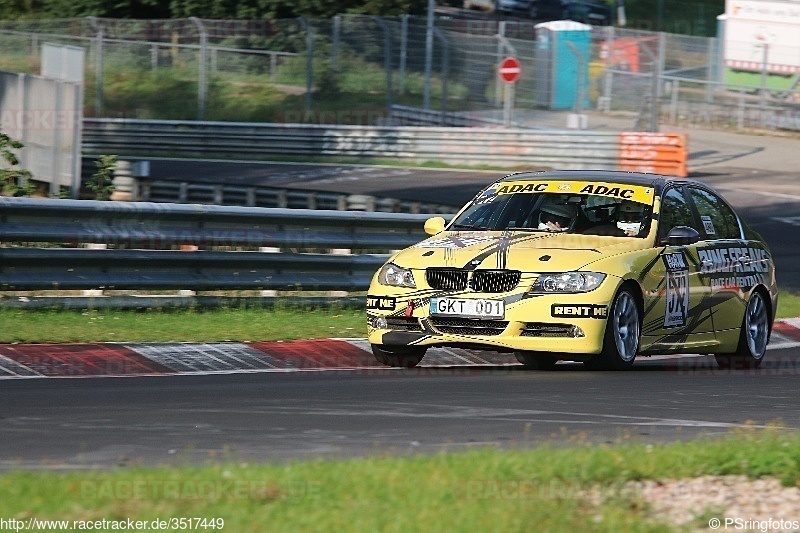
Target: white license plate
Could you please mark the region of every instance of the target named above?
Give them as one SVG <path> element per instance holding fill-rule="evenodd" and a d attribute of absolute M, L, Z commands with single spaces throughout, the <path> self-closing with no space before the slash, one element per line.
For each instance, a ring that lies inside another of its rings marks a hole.
<path fill-rule="evenodd" d="M 452 316 L 468 318 L 487 318 L 500 319 L 504 318 L 504 300 L 476 299 L 442 298 L 432 298 L 430 302 L 430 314 L 437 316 Z"/>

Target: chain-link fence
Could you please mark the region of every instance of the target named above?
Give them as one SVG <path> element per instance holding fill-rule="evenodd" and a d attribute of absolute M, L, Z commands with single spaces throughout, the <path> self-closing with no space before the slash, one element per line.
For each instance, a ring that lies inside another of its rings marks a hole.
<path fill-rule="evenodd" d="M 40 46 L 45 42 L 83 46 L 87 51 L 84 107 L 88 116 L 154 119 L 192 119 L 250 122 L 299 122 L 370 125 L 413 121 L 446 124 L 503 123 L 504 86 L 496 69 L 504 57 L 515 56 L 521 64 L 521 78 L 515 83 L 513 120 L 520 126 L 555 126 L 552 111 L 581 114 L 591 109 L 614 114 L 628 121 L 626 129 L 657 130 L 660 124 L 691 124 L 738 128 L 755 127 L 800 129 L 795 116 L 800 94 L 795 73 L 772 73 L 755 61 L 745 67 L 726 65 L 721 43 L 717 39 L 608 27 L 574 27 L 575 39 L 554 29 L 552 35 L 524 20 L 437 18 L 431 26 L 425 17 L 407 16 L 388 18 L 348 15 L 326 20 L 137 20 L 79 19 L 0 22 L 0 70 L 38 74 Z"/>

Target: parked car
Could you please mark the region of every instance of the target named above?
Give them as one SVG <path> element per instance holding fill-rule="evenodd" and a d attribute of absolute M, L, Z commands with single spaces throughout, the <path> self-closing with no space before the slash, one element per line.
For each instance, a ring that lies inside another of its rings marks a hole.
<path fill-rule="evenodd" d="M 629 369 L 639 355 L 686 353 L 713 354 L 720 366 L 759 367 L 765 354 L 777 305 L 775 269 L 769 247 L 716 191 L 701 182 L 658 175 L 608 171 L 553 171 L 511 174 L 480 191 L 449 223 L 437 216 L 424 223 L 430 238 L 393 255 L 372 278 L 367 298 L 368 338 L 377 361 L 392 366 L 412 367 L 419 363 L 429 347 L 469 347 L 509 353 L 530 369 L 550 369 L 560 360 L 582 361 L 591 368 Z"/>
<path fill-rule="evenodd" d="M 588 0 L 497 0 L 496 10 L 501 13 L 526 17 L 542 21 L 559 20 L 572 20 L 593 25 L 609 25 L 612 21 L 612 12 L 609 6 L 602 1 Z"/>

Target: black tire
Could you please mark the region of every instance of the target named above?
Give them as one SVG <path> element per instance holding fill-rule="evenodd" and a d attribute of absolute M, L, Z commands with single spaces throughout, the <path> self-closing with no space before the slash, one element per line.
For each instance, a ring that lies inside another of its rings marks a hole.
<path fill-rule="evenodd" d="M 517 360 L 523 365 L 526 370 L 553 370 L 559 359 L 552 355 L 535 352 L 525 351 L 516 351 L 514 354 Z"/>
<path fill-rule="evenodd" d="M 607 368 L 601 355 L 596 355 L 584 361 L 583 360 L 583 365 L 586 369 L 594 371 L 602 370 L 606 370 Z"/>
<path fill-rule="evenodd" d="M 749 300 L 745 311 L 741 327 L 738 345 L 735 354 L 716 354 L 715 358 L 720 368 L 729 369 L 754 369 L 760 366 L 764 357 L 769 336 L 769 314 L 767 301 L 760 291 L 754 291 Z"/>
<path fill-rule="evenodd" d="M 602 353 L 586 362 L 587 368 L 599 368 L 611 370 L 627 370 L 632 367 L 639 347 L 641 328 L 640 310 L 637 298 L 630 289 L 623 287 L 617 294 L 610 309 L 603 344 Z"/>
<path fill-rule="evenodd" d="M 417 366 L 424 356 L 426 351 L 425 347 L 405 346 L 392 346 L 371 344 L 372 351 L 375 358 L 379 363 L 392 367 L 411 368 Z"/>

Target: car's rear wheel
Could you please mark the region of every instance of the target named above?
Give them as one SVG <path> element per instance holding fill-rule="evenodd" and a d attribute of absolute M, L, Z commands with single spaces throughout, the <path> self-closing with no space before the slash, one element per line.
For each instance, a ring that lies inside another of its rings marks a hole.
<path fill-rule="evenodd" d="M 762 362 L 765 354 L 769 335 L 769 313 L 766 300 L 760 291 L 754 291 L 748 302 L 743 319 L 738 345 L 735 354 L 719 354 L 715 356 L 718 364 L 721 368 L 741 368 L 745 369 L 758 368 Z"/>
<path fill-rule="evenodd" d="M 526 351 L 516 351 L 514 354 L 517 360 L 528 370 L 552 370 L 558 361 L 558 359 L 552 355 Z"/>
<path fill-rule="evenodd" d="M 609 315 L 605 332 L 602 353 L 587 361 L 586 366 L 591 369 L 626 370 L 632 367 L 639 347 L 641 323 L 638 301 L 630 289 L 623 287 L 618 293 L 613 302 Z"/>
<path fill-rule="evenodd" d="M 372 351 L 375 358 L 379 363 L 392 367 L 413 368 L 423 359 L 426 351 L 426 347 L 406 346 L 394 346 L 371 344 Z"/>

